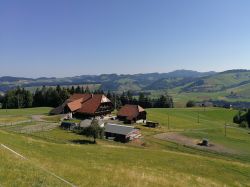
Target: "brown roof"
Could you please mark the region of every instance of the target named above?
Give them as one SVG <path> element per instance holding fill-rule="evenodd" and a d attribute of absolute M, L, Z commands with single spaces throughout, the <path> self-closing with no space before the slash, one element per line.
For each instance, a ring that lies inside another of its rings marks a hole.
<path fill-rule="evenodd" d="M 67 107 L 73 112 L 83 113 L 90 114 L 94 114 L 99 107 L 101 103 L 111 102 L 105 95 L 101 94 L 73 94 L 68 100 Z"/>
<path fill-rule="evenodd" d="M 127 104 L 123 106 L 118 112 L 118 116 L 126 117 L 128 117 L 126 118 L 131 120 L 139 115 L 140 112 L 144 112 L 145 111 L 142 107 L 138 105 L 133 105 Z"/>
<path fill-rule="evenodd" d="M 74 101 L 80 99 L 82 99 L 84 101 L 90 98 L 91 96 L 91 94 L 73 94 L 73 96 L 72 94 L 68 100 L 70 101 Z"/>
<path fill-rule="evenodd" d="M 102 97 L 102 95 L 98 95 L 100 94 L 96 95 L 93 95 L 92 98 L 83 103 L 81 108 L 77 110 L 77 112 L 82 113 L 87 113 L 91 114 L 95 113 L 96 109 L 97 110 L 101 103 Z"/>
<path fill-rule="evenodd" d="M 68 107 L 71 111 L 75 111 L 81 108 L 83 100 L 81 97 L 80 99 L 78 99 L 68 103 L 67 105 Z"/>

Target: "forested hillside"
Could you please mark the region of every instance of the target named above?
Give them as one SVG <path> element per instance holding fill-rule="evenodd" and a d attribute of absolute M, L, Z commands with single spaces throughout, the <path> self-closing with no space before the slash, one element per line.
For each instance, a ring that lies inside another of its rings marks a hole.
<path fill-rule="evenodd" d="M 0 91 L 5 92 L 15 88 L 18 86 L 27 89 L 34 93 L 37 88 L 41 89 L 43 85 L 54 88 L 58 85 L 67 89 L 73 86 L 83 86 L 84 88 L 88 87 L 92 90 L 103 90 L 105 93 L 109 91 L 121 94 L 124 92 L 130 91 L 134 96 L 138 96 L 142 92 L 152 98 L 157 97 L 167 92 L 171 94 L 175 99 L 177 103 L 185 103 L 190 99 L 199 101 L 206 100 L 218 100 L 238 102 L 241 101 L 246 102 L 250 101 L 250 70 L 231 70 L 219 73 L 209 72 L 202 73 L 188 70 L 178 70 L 170 73 L 151 73 L 145 74 L 123 75 L 112 74 L 92 75 L 86 75 L 62 78 L 39 78 L 35 79 L 12 77 L 4 77 L 0 78 Z"/>

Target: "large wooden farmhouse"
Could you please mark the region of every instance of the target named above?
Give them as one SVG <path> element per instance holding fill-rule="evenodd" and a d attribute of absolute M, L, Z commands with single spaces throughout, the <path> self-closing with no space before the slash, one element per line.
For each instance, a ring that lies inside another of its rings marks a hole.
<path fill-rule="evenodd" d="M 125 105 L 119 110 L 117 115 L 118 119 L 119 119 L 128 123 L 136 122 L 140 120 L 144 121 L 145 119 L 146 121 L 146 116 L 147 114 L 145 110 L 140 106 L 138 105 L 133 105 L 127 104 Z"/>
<path fill-rule="evenodd" d="M 102 116 L 111 113 L 114 109 L 113 105 L 111 102 L 105 95 L 101 94 L 73 94 L 70 98 L 66 100 L 63 104 L 54 109 L 49 113 L 54 114 L 64 114 L 71 113 L 76 116 L 83 117 L 87 117 Z"/>

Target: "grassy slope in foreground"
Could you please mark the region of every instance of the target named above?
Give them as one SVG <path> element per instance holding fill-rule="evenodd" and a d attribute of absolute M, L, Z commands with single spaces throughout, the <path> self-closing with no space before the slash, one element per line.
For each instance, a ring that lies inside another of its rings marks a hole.
<path fill-rule="evenodd" d="M 105 142 L 98 145 L 94 145 L 90 144 L 86 145 L 60 144 L 52 143 L 14 134 L 10 134 L 0 131 L 0 142 L 5 144 L 30 159 L 30 161 L 23 161 L 7 152 L 1 148 L 1 168 L 9 168 L 0 173 L 1 184 L 14 185 L 16 180 L 22 177 L 22 180 L 18 186 L 27 186 L 32 180 L 35 185 L 40 186 L 48 184 L 52 184 L 59 187 L 60 181 L 55 181 L 55 179 L 48 176 L 36 166 L 45 168 L 71 182 L 79 186 L 166 186 L 170 185 L 183 186 L 191 186 L 195 185 L 200 186 L 221 186 L 225 184 L 232 186 L 243 185 L 249 185 L 249 176 L 250 168 L 249 164 L 242 164 L 238 162 L 227 161 L 222 159 L 208 157 L 162 150 L 146 149 L 130 147 L 125 145 L 110 144 Z M 10 162 L 9 158 L 13 159 L 15 162 Z M 60 132 L 68 136 L 65 131 Z M 11 181 L 12 177 L 17 179 Z"/>
<path fill-rule="evenodd" d="M 0 147 L 0 172 L 0 186 L 39 186 L 62 186 L 62 182 L 43 171 L 39 168 L 44 168 L 54 173 L 78 186 L 224 186 L 250 186 L 249 180 L 250 176 L 250 163 L 224 156 L 202 152 L 194 149 L 191 154 L 184 152 L 187 148 L 172 149 L 169 146 L 171 143 L 154 139 L 149 135 L 155 132 L 148 129 L 146 139 L 149 144 L 146 148 L 136 147 L 130 145 L 98 140 L 98 145 L 88 144 L 79 145 L 70 143 L 76 140 L 84 139 L 84 137 L 65 131 L 58 129 L 46 132 L 39 137 L 26 135 L 22 135 L 4 131 L 0 129 L 0 142 L 8 146 L 29 159 L 28 161 L 24 161 L 19 158 L 8 151 Z M 196 119 L 197 109 L 148 109 L 149 118 L 160 122 L 163 127 L 158 131 L 167 131 L 166 126 L 166 114 L 170 112 L 171 128 L 177 130 L 190 130 L 194 127 L 198 130 Z M 202 114 L 201 121 L 201 127 L 208 125 L 213 129 L 220 128 L 224 120 L 233 115 L 235 111 L 231 111 L 218 109 L 208 109 L 206 114 Z M 47 141 L 47 136 L 53 136 L 57 142 L 52 139 Z M 213 124 L 206 121 L 214 121 Z M 153 146 L 158 143 L 161 146 Z M 144 134 L 147 132 L 142 129 Z"/>

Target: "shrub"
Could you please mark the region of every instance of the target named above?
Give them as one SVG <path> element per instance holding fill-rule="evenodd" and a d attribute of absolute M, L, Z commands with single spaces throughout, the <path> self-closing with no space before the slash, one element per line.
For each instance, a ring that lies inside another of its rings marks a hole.
<path fill-rule="evenodd" d="M 84 135 L 88 137 L 93 137 L 94 141 L 92 142 L 96 143 L 96 138 L 98 138 L 102 139 L 104 135 L 104 129 L 98 125 L 97 119 L 96 121 L 95 119 L 90 123 L 92 124 L 88 127 L 75 129 L 75 131 L 76 133 Z"/>
<path fill-rule="evenodd" d="M 194 107 L 195 106 L 195 102 L 190 100 L 190 102 L 189 100 L 186 104 L 186 107 Z"/>
<path fill-rule="evenodd" d="M 239 125 L 239 127 L 246 128 L 248 127 L 248 123 L 246 121 L 242 121 Z"/>

